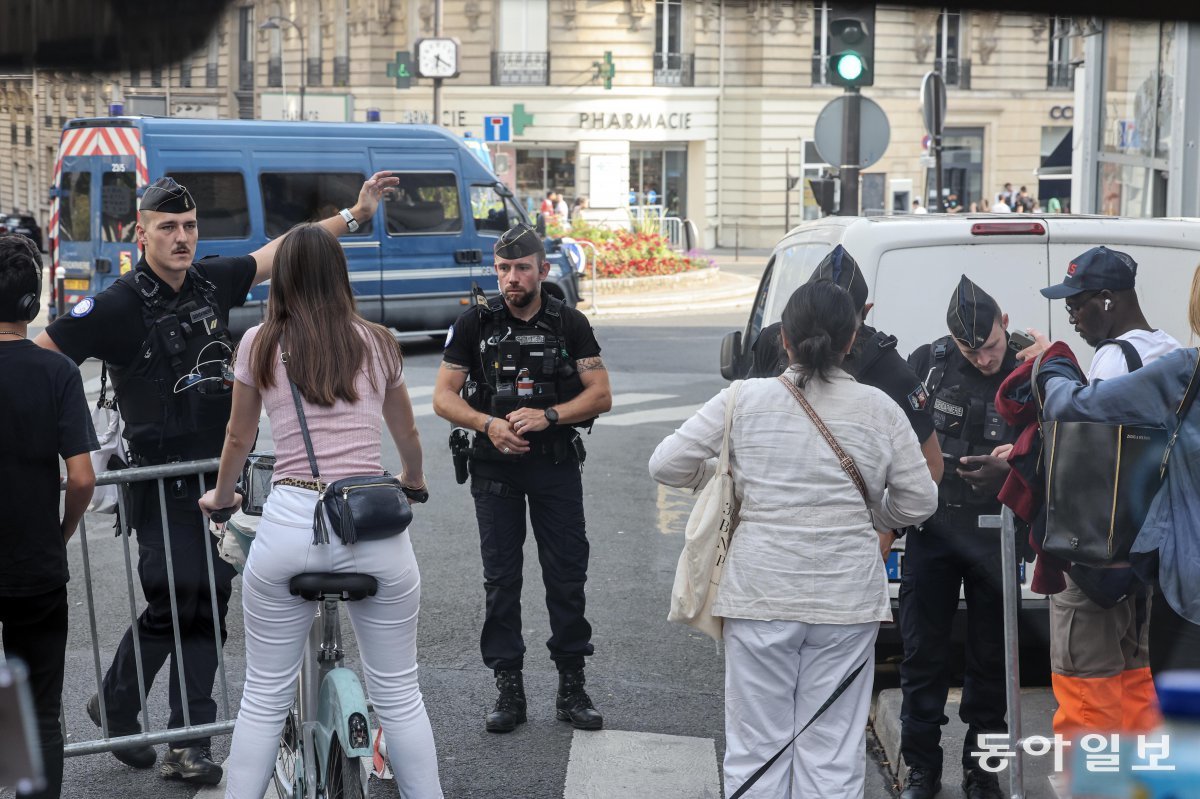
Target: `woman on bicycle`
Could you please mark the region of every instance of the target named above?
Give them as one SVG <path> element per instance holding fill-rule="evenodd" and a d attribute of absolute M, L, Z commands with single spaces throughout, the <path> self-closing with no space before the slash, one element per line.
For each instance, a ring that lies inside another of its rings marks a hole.
<path fill-rule="evenodd" d="M 323 482 L 355 475 L 381 474 L 381 420 L 386 423 L 402 460 L 401 483 L 408 488 L 423 489 L 422 451 L 396 342 L 387 329 L 364 320 L 356 311 L 344 253 L 335 237 L 316 224 L 304 224 L 291 229 L 276 252 L 266 321 L 246 332 L 236 357 L 233 402 L 216 486 L 199 501 L 205 513 L 236 505 L 235 482 L 254 441 L 261 410 L 265 404 L 277 455 L 274 480 L 243 574 L 243 603 L 246 649 L 246 681 L 227 762 L 227 798 L 261 799 L 271 776 L 282 729 L 292 704 L 306 639 L 318 605 L 289 594 L 289 579 L 302 572 L 360 572 L 377 578 L 377 595 L 347 605 L 359 646 L 368 693 L 384 729 L 399 792 L 410 799 L 441 798 L 435 743 L 417 679 L 416 641 L 421 582 L 408 531 L 389 538 L 346 545 L 334 534 L 327 544 L 314 545 L 313 518 L 318 496 L 288 380 L 294 381 L 303 399 L 307 424 Z"/>

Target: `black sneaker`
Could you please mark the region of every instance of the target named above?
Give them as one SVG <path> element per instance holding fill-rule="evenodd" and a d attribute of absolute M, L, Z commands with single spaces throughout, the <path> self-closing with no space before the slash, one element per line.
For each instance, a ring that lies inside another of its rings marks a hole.
<path fill-rule="evenodd" d="M 989 772 L 979 768 L 970 768 L 965 771 L 963 783 L 963 789 L 966 799 L 1006 799 L 1006 795 L 1001 790 L 996 773 Z"/>
<path fill-rule="evenodd" d="M 188 747 L 178 749 L 169 747 L 159 772 L 164 779 L 181 779 L 187 782 L 215 785 L 219 783 L 223 773 L 222 768 L 211 760 L 211 751 L 204 747 Z"/>
<path fill-rule="evenodd" d="M 155 749 L 148 745 L 130 747 L 112 751 L 113 756 L 121 762 L 138 769 L 149 769 L 157 762 L 157 754 Z M 114 737 L 138 734 L 142 731 L 140 725 L 135 723 L 131 728 L 113 724 L 110 717 L 108 726 L 109 736 Z M 98 695 L 94 694 L 87 702 L 86 709 L 89 717 L 97 727 L 102 727 Z"/>
<path fill-rule="evenodd" d="M 900 799 L 932 799 L 941 791 L 940 772 L 921 767 L 912 767 L 908 772 L 905 782 L 905 787 L 900 795 Z"/>

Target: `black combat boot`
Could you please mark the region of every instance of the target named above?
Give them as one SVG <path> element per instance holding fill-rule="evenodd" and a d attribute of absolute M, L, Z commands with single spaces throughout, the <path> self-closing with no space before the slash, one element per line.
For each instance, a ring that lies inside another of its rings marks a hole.
<path fill-rule="evenodd" d="M 910 769 L 906 777 L 904 789 L 900 795 L 901 799 L 932 799 L 941 791 L 940 771 L 916 766 Z"/>
<path fill-rule="evenodd" d="M 140 769 L 147 769 L 153 766 L 157 759 L 157 752 L 152 746 L 144 745 L 115 750 L 111 753 L 116 759 L 132 767 Z M 119 737 L 138 734 L 142 732 L 140 725 L 135 722 L 131 725 L 114 724 L 110 712 L 108 728 L 110 737 Z M 98 695 L 94 694 L 88 701 L 86 707 L 88 715 L 97 727 L 102 727 Z"/>
<path fill-rule="evenodd" d="M 977 767 L 965 769 L 963 784 L 963 789 L 966 799 L 1005 799 L 1006 794 L 1000 787 L 997 774 Z"/>
<path fill-rule="evenodd" d="M 222 767 L 212 762 L 210 749 L 206 747 L 194 747 L 176 748 L 170 747 L 164 757 L 160 772 L 164 779 L 180 779 L 184 781 L 212 785 L 218 784 L 221 780 L 223 773 Z"/>
<path fill-rule="evenodd" d="M 570 722 L 575 729 L 597 730 L 603 727 L 603 717 L 595 708 L 584 688 L 585 681 L 583 668 L 560 671 L 559 686 L 556 703 L 556 719 Z"/>
<path fill-rule="evenodd" d="M 486 718 L 486 728 L 488 732 L 503 733 L 513 731 L 517 725 L 526 722 L 526 699 L 523 686 L 522 670 L 495 670 L 496 684 L 499 695 L 493 710 Z"/>

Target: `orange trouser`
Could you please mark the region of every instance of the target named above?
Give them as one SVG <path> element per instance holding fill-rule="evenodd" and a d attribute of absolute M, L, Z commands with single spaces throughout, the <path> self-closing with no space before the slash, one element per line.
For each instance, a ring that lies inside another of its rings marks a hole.
<path fill-rule="evenodd" d="M 1144 588 L 1107 610 L 1090 601 L 1068 576 L 1066 590 L 1050 597 L 1051 664 L 1053 690 L 1059 705 L 1053 719 L 1054 733 L 1068 737 L 1093 732 L 1148 732 L 1161 721 L 1149 665 L 1149 589 Z M 1142 619 L 1138 618 L 1138 603 L 1143 605 Z"/>

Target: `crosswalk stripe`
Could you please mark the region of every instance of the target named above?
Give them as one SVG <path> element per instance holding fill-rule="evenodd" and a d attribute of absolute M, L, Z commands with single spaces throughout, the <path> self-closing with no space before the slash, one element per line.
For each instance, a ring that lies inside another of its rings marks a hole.
<path fill-rule="evenodd" d="M 665 422 L 682 421 L 688 418 L 700 408 L 701 404 L 691 403 L 689 404 L 635 411 L 602 416 L 597 423 L 597 429 L 606 426 L 628 426 L 656 422 Z"/>
<path fill-rule="evenodd" d="M 563 799 L 626 799 L 633 796 L 660 799 L 719 799 L 721 795 L 714 739 L 608 730 L 590 732 L 576 731 L 573 735 Z"/>
<path fill-rule="evenodd" d="M 612 407 L 623 407 L 629 405 L 639 404 L 667 399 L 674 399 L 678 395 L 668 394 L 627 392 L 614 395 L 612 401 Z"/>

